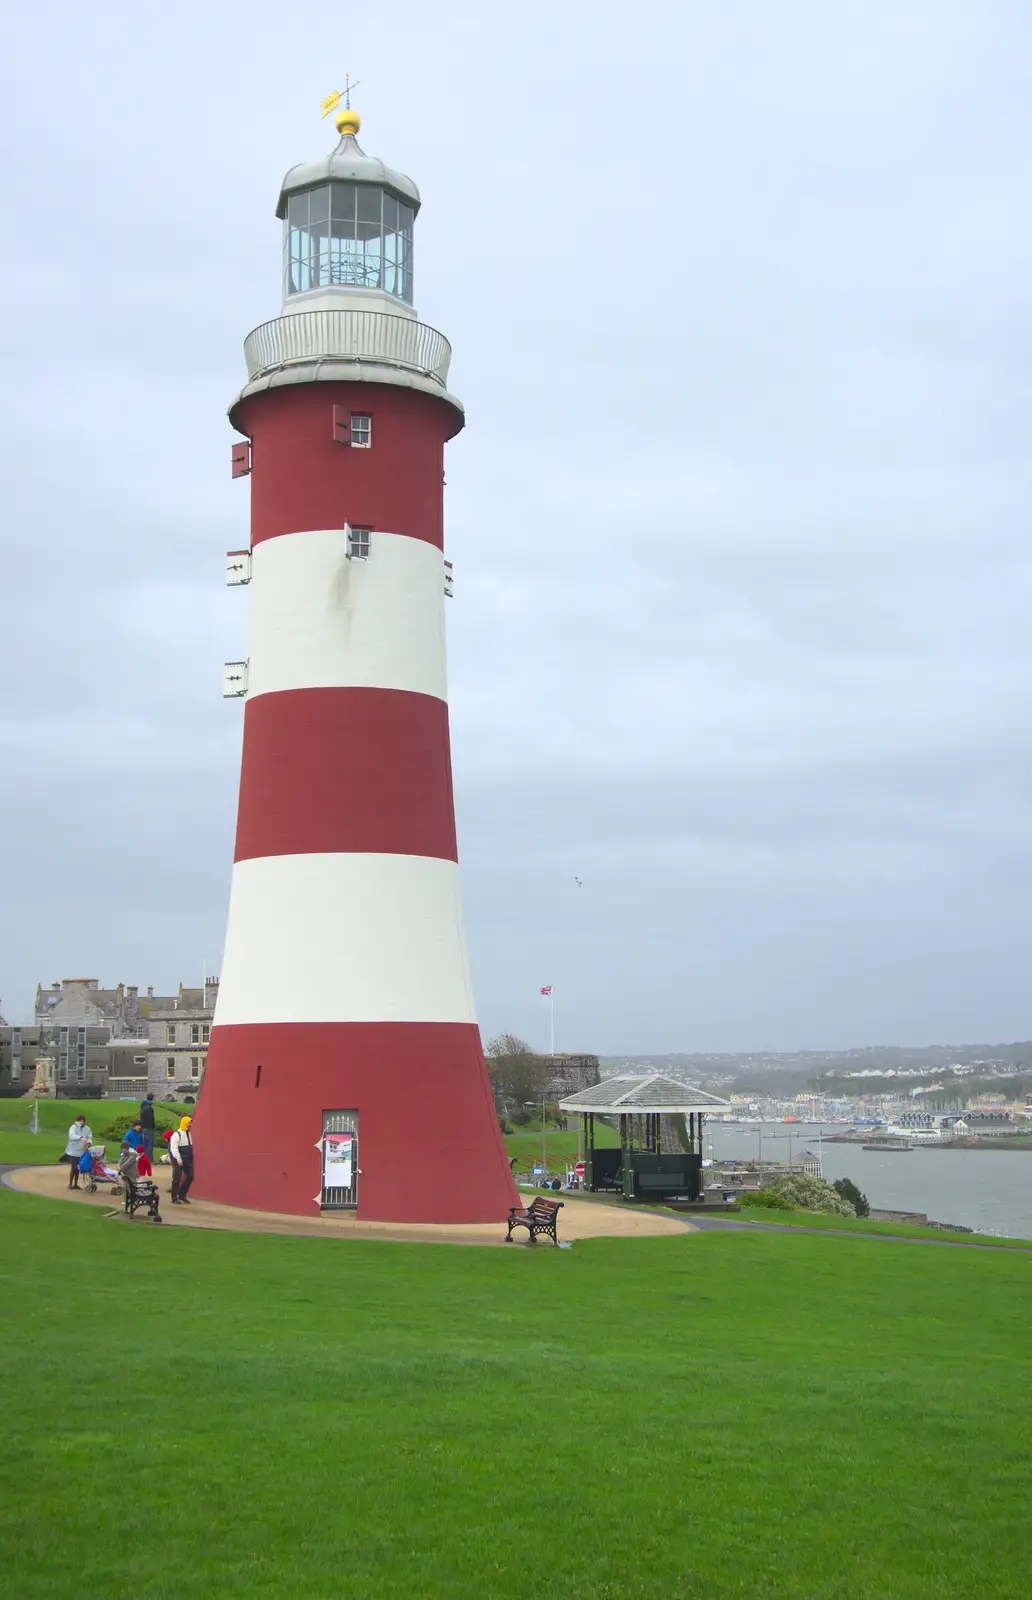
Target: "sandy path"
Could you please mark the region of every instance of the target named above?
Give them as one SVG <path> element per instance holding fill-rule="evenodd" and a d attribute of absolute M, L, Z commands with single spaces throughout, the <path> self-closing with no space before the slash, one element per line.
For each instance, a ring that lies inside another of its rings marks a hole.
<path fill-rule="evenodd" d="M 232 1207 L 198 1199 L 186 1207 L 172 1207 L 169 1195 L 170 1169 L 158 1166 L 154 1175 L 162 1192 L 161 1213 L 165 1225 L 286 1235 L 479 1245 L 504 1244 L 505 1224 L 420 1225 L 363 1221 L 350 1216 L 316 1216 L 306 1218 Z M 642 1237 L 683 1234 L 693 1229 L 682 1221 L 653 1214 L 629 1212 L 615 1206 L 579 1201 L 564 1206 L 559 1219 L 559 1239 L 570 1242 L 598 1237 Z M 122 1203 L 103 1188 L 93 1195 L 67 1190 L 67 1167 L 50 1165 L 19 1168 L 7 1174 L 5 1180 L 14 1189 L 69 1203 L 88 1205 L 109 1211 Z M 545 1248 L 551 1248 L 549 1241 L 541 1241 Z M 142 1213 L 134 1221 L 143 1223 Z"/>

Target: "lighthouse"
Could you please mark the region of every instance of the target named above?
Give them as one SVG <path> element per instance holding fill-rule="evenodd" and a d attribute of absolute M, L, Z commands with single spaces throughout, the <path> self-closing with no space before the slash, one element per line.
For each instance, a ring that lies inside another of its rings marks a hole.
<path fill-rule="evenodd" d="M 451 347 L 414 309 L 413 243 L 421 196 L 411 179 L 362 151 L 359 115 L 346 104 L 335 119 L 340 141 L 329 155 L 289 169 L 275 208 L 282 225 L 283 311 L 245 338 L 247 381 L 228 411 L 240 439 L 231 447 L 232 474 L 250 487 L 250 545 L 228 555 L 226 579 L 246 593 L 249 606 L 248 658 L 227 668 L 227 692 L 244 700 L 241 778 L 226 944 L 205 1075 L 194 1122 L 199 1197 L 302 1216 L 348 1210 L 362 1218 L 417 1223 L 487 1222 L 503 1218 L 516 1197 L 484 1065 L 463 933 L 452 786 L 445 653 L 445 612 L 452 586 L 443 529 L 444 447 L 464 425 L 463 407 L 447 387 Z"/>

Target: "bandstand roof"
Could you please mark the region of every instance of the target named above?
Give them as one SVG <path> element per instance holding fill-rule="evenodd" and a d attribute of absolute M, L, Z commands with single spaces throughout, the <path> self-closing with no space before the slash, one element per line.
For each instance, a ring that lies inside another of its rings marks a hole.
<path fill-rule="evenodd" d="M 714 1111 L 728 1106 L 727 1101 L 661 1073 L 654 1073 L 616 1076 L 561 1100 L 559 1106 L 562 1111 L 607 1115 L 622 1115 L 635 1113 L 698 1114 Z"/>

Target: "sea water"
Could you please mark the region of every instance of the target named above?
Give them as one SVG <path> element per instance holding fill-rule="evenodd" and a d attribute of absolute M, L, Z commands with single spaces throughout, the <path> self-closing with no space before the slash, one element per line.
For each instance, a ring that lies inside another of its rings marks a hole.
<path fill-rule="evenodd" d="M 825 1180 L 847 1177 L 857 1184 L 873 1208 L 924 1212 L 931 1220 L 958 1224 L 981 1231 L 1032 1239 L 1032 1150 L 953 1149 L 917 1145 L 910 1151 L 865 1151 L 860 1144 L 827 1143 L 827 1135 L 844 1131 L 841 1125 L 824 1125 L 821 1150 Z M 729 1125 L 706 1121 L 704 1133 L 705 1156 L 751 1160 L 787 1161 L 818 1150 L 819 1126 L 807 1124 Z"/>

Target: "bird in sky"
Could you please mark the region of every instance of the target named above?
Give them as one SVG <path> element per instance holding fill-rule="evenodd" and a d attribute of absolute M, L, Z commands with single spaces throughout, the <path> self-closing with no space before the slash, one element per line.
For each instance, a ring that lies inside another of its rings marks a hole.
<path fill-rule="evenodd" d="M 575 876 L 574 879 L 575 884 L 579 887 L 583 887 L 583 883 L 581 879 Z"/>

